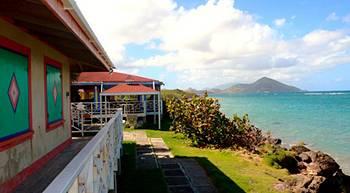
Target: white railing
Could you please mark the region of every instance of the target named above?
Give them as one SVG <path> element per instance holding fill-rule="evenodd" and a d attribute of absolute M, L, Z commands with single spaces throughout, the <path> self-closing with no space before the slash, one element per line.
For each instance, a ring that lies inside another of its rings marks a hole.
<path fill-rule="evenodd" d="M 148 113 L 152 112 L 157 113 L 158 111 L 158 102 L 156 99 L 155 101 L 151 100 L 142 101 L 132 100 L 127 100 L 129 101 L 125 101 L 103 102 L 75 102 L 71 103 L 71 107 L 73 111 L 78 105 L 83 105 L 84 107 L 85 113 L 86 113 L 92 116 L 106 115 L 114 114 L 117 110 L 121 108 L 124 114 Z"/>
<path fill-rule="evenodd" d="M 162 108 L 158 108 L 163 106 L 161 102 L 159 106 L 157 100 L 147 100 L 143 101 L 131 100 L 127 100 L 125 101 L 101 102 L 75 102 L 71 103 L 71 119 L 72 133 L 78 133 L 83 136 L 87 133 L 95 133 L 99 131 L 101 126 L 108 122 L 115 113 L 119 110 L 121 110 L 124 116 L 133 115 L 144 117 L 147 115 L 157 115 L 159 110 L 162 115 Z"/>
<path fill-rule="evenodd" d="M 73 159 L 64 169 L 45 190 L 44 193 L 106 193 L 110 190 L 116 190 L 116 174 L 120 169 L 120 160 L 123 136 L 122 126 L 122 115 L 121 111 L 117 111 L 115 115 L 104 126 Z"/>

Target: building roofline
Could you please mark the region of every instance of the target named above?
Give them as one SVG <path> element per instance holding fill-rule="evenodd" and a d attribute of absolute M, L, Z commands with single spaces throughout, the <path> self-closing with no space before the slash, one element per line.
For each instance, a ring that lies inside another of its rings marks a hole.
<path fill-rule="evenodd" d="M 50 9 L 50 11 L 54 13 L 59 20 L 73 32 L 75 36 L 77 36 L 85 45 L 96 57 L 103 64 L 107 70 L 112 71 L 114 67 L 113 63 L 108 56 L 106 52 L 100 43 L 87 22 L 84 17 L 74 0 L 60 0 L 62 1 L 54 0 L 42 0 L 45 6 Z"/>

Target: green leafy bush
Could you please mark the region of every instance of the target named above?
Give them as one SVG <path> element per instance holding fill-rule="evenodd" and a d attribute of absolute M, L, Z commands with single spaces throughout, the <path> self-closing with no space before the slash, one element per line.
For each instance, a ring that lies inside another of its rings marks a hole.
<path fill-rule="evenodd" d="M 171 129 L 177 132 L 182 133 L 191 140 L 194 145 L 202 147 L 205 146 L 213 146 L 222 148 L 233 147 L 242 147 L 253 151 L 255 145 L 261 144 L 264 140 L 264 138 L 260 130 L 251 124 L 247 115 L 246 115 L 241 118 L 236 115 L 231 119 L 227 118 L 220 110 L 220 106 L 217 99 L 211 98 L 206 94 L 203 96 L 194 96 L 190 98 L 185 97 L 179 98 L 169 98 L 166 102 L 168 112 L 173 121 Z"/>
<path fill-rule="evenodd" d="M 126 120 L 125 127 L 128 128 L 135 129 L 137 126 L 137 116 L 132 115 L 128 115 L 126 118 Z"/>
<path fill-rule="evenodd" d="M 269 144 L 265 144 L 262 151 L 264 154 L 264 160 L 267 164 L 276 168 L 286 168 L 291 172 L 293 173 L 293 170 L 297 168 L 297 160 L 295 159 L 295 155 L 290 151 L 278 146 L 274 146 Z"/>

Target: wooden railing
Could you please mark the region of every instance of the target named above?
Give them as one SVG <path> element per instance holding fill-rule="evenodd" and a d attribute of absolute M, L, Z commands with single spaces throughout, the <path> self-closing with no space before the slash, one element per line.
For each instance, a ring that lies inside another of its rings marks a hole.
<path fill-rule="evenodd" d="M 104 126 L 73 159 L 45 190 L 44 193 L 106 193 L 110 190 L 116 190 L 116 174 L 120 169 L 120 160 L 123 136 L 122 125 L 122 114 L 120 109 Z"/>

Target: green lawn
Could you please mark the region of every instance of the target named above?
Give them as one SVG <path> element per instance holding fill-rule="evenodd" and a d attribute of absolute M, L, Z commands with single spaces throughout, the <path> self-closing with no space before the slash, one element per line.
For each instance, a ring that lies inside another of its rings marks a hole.
<path fill-rule="evenodd" d="M 162 173 L 160 169 L 146 170 L 142 170 L 136 169 L 136 146 L 135 142 L 124 142 L 123 145 L 124 150 L 124 154 L 122 160 L 122 174 L 119 180 L 118 192 L 129 193 L 167 193 L 167 189 Z"/>
<path fill-rule="evenodd" d="M 146 130 L 148 137 L 162 137 L 175 156 L 184 157 L 195 157 L 206 170 L 216 186 L 219 189 L 220 193 L 240 193 L 246 192 L 269 193 L 277 192 L 273 187 L 280 179 L 285 180 L 290 179 L 287 170 L 276 169 L 269 166 L 264 163 L 259 159 L 252 159 L 244 157 L 240 153 L 229 150 L 200 149 L 200 148 L 191 147 L 189 141 L 183 138 L 181 134 L 175 134 L 172 132 L 166 131 Z"/>

